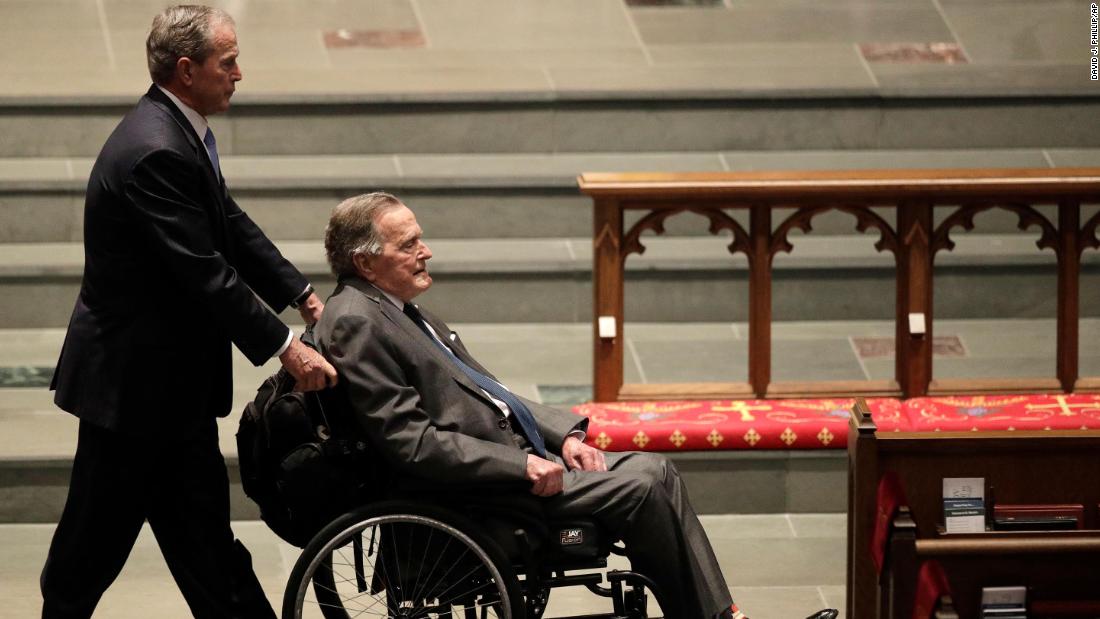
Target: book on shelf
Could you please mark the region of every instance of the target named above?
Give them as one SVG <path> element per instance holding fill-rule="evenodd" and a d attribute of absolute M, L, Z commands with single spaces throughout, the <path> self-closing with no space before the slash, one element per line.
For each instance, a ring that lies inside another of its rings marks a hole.
<path fill-rule="evenodd" d="M 1084 522 L 1084 506 L 1080 504 L 1039 504 L 1029 505 L 1007 504 L 995 504 L 993 508 L 993 525 L 996 530 L 1019 531 L 1068 530 L 1082 529 Z"/>
<path fill-rule="evenodd" d="M 984 478 L 943 478 L 943 496 L 945 527 L 947 533 L 977 533 L 985 531 L 986 510 L 985 503 Z"/>
<path fill-rule="evenodd" d="M 980 618 L 985 619 L 1027 619 L 1026 602 L 1027 587 L 1021 586 L 1008 586 L 1004 587 L 982 587 Z"/>

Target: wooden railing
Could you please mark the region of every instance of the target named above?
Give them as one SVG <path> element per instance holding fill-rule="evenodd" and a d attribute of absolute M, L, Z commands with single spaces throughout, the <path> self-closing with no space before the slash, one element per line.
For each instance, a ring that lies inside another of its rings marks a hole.
<path fill-rule="evenodd" d="M 918 396 L 934 393 L 1001 392 L 1098 390 L 1100 379 L 1078 377 L 1078 330 L 1080 270 L 1082 250 L 1099 247 L 1100 212 L 1082 222 L 1081 204 L 1100 203 L 1100 168 L 1073 169 L 927 170 L 828 172 L 634 174 L 583 174 L 578 180 L 581 190 L 594 199 L 594 400 L 601 401 L 684 398 L 802 397 L 851 394 Z M 748 382 L 669 384 L 623 384 L 624 262 L 629 255 L 643 252 L 642 232 L 663 233 L 666 219 L 687 211 L 709 219 L 711 233 L 732 232 L 731 253 L 745 253 L 749 263 Z M 895 380 L 838 382 L 772 383 L 771 374 L 772 261 L 778 252 L 792 250 L 787 233 L 796 228 L 809 232 L 812 218 L 833 209 L 854 216 L 859 231 L 874 229 L 880 236 L 875 248 L 893 253 L 896 267 L 896 331 Z M 1054 250 L 1058 267 L 1056 378 L 932 381 L 933 263 L 936 253 L 954 248 L 950 234 L 955 227 L 973 229 L 975 215 L 990 209 L 1004 209 L 1018 215 L 1020 227 L 1039 230 L 1038 248 Z M 644 215 L 628 230 L 624 230 L 625 211 L 641 211 Z M 748 210 L 748 231 L 729 214 L 735 209 Z M 795 213 L 773 226 L 773 210 L 795 208 Z M 1057 221 L 1050 221 L 1038 208 L 1041 204 L 1057 206 Z M 895 208 L 894 226 L 872 208 Z M 933 209 L 951 209 L 939 225 L 934 225 Z"/>

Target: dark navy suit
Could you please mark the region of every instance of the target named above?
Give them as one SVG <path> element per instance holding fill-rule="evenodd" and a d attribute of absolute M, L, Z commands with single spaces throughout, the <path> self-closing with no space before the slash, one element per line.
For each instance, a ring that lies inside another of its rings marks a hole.
<path fill-rule="evenodd" d="M 148 519 L 177 582 L 196 617 L 274 617 L 249 565 L 248 553 L 234 539 L 228 525 L 228 480 L 217 440 L 216 417 L 228 415 L 232 400 L 231 348 L 234 344 L 256 366 L 266 362 L 287 341 L 288 329 L 265 304 L 279 312 L 304 290 L 308 282 L 280 253 L 230 196 L 188 119 L 155 85 L 109 136 L 91 172 L 85 201 L 85 272 L 53 381 L 56 405 L 80 418 L 80 434 L 68 500 L 42 576 L 45 617 L 87 617 L 121 568 L 144 521 Z"/>

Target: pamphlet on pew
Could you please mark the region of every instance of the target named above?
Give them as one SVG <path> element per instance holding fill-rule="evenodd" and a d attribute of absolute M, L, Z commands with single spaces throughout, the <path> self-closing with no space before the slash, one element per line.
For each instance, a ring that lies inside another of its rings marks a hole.
<path fill-rule="evenodd" d="M 985 532 L 984 478 L 943 478 L 943 498 L 946 533 L 976 533 Z"/>

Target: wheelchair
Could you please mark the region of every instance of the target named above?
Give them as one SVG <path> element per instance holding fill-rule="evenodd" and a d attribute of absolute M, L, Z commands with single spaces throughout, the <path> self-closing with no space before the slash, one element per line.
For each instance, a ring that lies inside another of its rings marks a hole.
<path fill-rule="evenodd" d="M 346 397 L 331 389 L 305 394 L 293 391 L 294 379 L 282 369 L 260 386 L 255 399 L 243 412 L 237 436 L 243 491 L 259 505 L 262 518 L 280 538 L 303 549 L 291 572 L 282 603 L 282 619 L 340 619 L 384 617 L 391 619 L 542 619 L 553 589 L 582 586 L 611 602 L 611 612 L 586 616 L 582 619 L 646 619 L 649 596 L 663 609 L 669 608 L 651 579 L 631 571 L 607 570 L 609 554 L 624 552 L 592 519 L 547 522 L 531 515 L 541 510 L 516 508 L 534 500 L 526 484 L 449 486 L 394 476 L 342 407 Z M 308 328 L 302 342 L 312 346 L 312 332 Z"/>
<path fill-rule="evenodd" d="M 610 613 L 584 615 L 582 619 L 646 619 L 649 595 L 663 608 L 667 608 L 652 580 L 632 571 L 606 570 L 608 555 L 623 553 L 592 520 L 541 522 L 497 510 L 453 509 L 422 500 L 384 500 L 360 507 L 338 517 L 317 533 L 305 548 L 291 571 L 282 606 L 282 619 L 346 619 L 360 617 L 464 619 L 542 619 L 553 589 L 582 586 L 610 602 Z"/>

